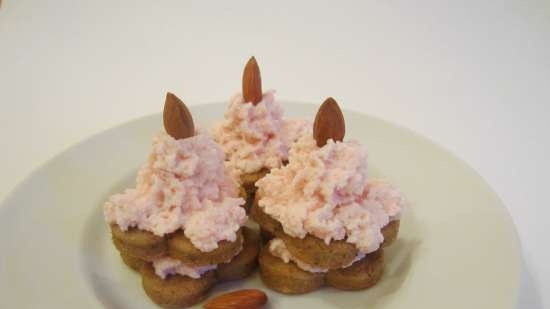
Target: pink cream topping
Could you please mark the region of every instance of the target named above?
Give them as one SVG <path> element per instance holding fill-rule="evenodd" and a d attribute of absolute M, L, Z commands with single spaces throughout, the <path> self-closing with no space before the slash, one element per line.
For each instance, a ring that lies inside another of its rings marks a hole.
<path fill-rule="evenodd" d="M 241 94 L 236 95 L 231 99 L 223 121 L 213 129 L 213 134 L 216 140 L 222 147 L 225 153 L 228 167 L 234 170 L 234 175 L 238 176 L 242 174 L 253 173 L 265 168 L 271 169 L 281 166 L 283 161 L 287 160 L 289 147 L 294 142 L 309 129 L 311 131 L 311 122 L 304 120 L 283 120 L 283 110 L 279 103 L 274 100 L 274 91 L 268 91 L 263 96 L 262 100 L 254 106 L 251 102 L 245 102 Z"/>
<path fill-rule="evenodd" d="M 319 148 L 311 135 L 305 135 L 294 144 L 290 151 L 289 164 L 284 167 L 274 169 L 256 184 L 259 188 L 261 196 L 259 206 L 269 215 L 281 223 L 286 234 L 300 238 L 310 234 L 322 239 L 328 244 L 332 240 L 343 240 L 355 244 L 360 252 L 369 253 L 378 249 L 383 240 L 381 229 L 388 224 L 391 215 L 396 216 L 390 206 L 386 209 L 381 200 L 385 200 L 388 194 L 376 194 L 374 199 L 369 197 L 369 187 L 367 181 L 367 151 L 356 141 L 335 142 L 330 139 L 325 146 Z"/>
<path fill-rule="evenodd" d="M 407 203 L 405 198 L 398 188 L 391 184 L 382 180 L 376 179 L 369 179 L 367 185 L 367 189 L 368 193 L 367 197 L 369 200 L 373 200 L 380 203 L 385 212 L 389 217 L 389 221 L 399 220 L 403 211 L 405 210 Z"/>
<path fill-rule="evenodd" d="M 153 260 L 153 267 L 155 272 L 160 278 L 165 279 L 170 275 L 176 275 L 187 276 L 191 278 L 196 279 L 200 278 L 203 274 L 213 269 L 217 269 L 217 265 L 208 265 L 197 267 L 192 267 L 182 263 L 180 260 L 168 257 L 163 257 Z"/>
<path fill-rule="evenodd" d="M 137 174 L 136 187 L 112 196 L 104 205 L 104 217 L 109 224 L 116 224 L 123 230 L 134 227 L 162 236 L 183 228 L 185 234 L 198 249 L 204 252 L 212 251 L 218 247 L 218 242 L 223 240 L 236 241 L 236 231 L 245 223 L 247 218 L 244 210 L 241 206 L 245 201 L 238 197 L 238 188 L 227 172 L 223 164 L 224 156 L 222 149 L 207 134 L 201 134 L 185 139 L 177 140 L 162 132 L 153 140 L 153 147 L 148 160 Z"/>
<path fill-rule="evenodd" d="M 187 276 L 191 278 L 197 279 L 210 270 L 216 269 L 219 266 L 215 264 L 199 266 L 192 266 L 185 264 L 180 260 L 173 258 L 169 256 L 165 256 L 153 260 L 152 264 L 155 271 L 156 275 L 165 280 L 169 275 L 176 275 Z M 223 263 L 230 263 L 236 255 L 237 256 L 243 250 L 243 244 L 233 257 L 232 257 Z"/>

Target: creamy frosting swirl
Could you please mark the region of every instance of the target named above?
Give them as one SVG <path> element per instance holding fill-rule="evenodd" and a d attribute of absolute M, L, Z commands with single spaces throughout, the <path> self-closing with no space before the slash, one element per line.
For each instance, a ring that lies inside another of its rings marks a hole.
<path fill-rule="evenodd" d="M 369 179 L 367 185 L 367 189 L 368 193 L 367 198 L 372 201 L 375 201 L 381 204 L 381 206 L 389 217 L 389 221 L 399 220 L 403 211 L 406 207 L 407 203 L 405 197 L 399 189 L 395 186 L 383 180 L 377 179 Z"/>
<path fill-rule="evenodd" d="M 264 168 L 270 169 L 282 166 L 282 162 L 287 159 L 290 145 L 309 129 L 311 129 L 311 122 L 304 120 L 283 120 L 283 108 L 274 98 L 274 91 L 268 91 L 263 95 L 262 100 L 255 105 L 250 102 L 245 102 L 241 94 L 235 95 L 230 101 L 229 106 L 225 113 L 224 120 L 213 129 L 213 134 L 216 140 L 221 146 L 225 153 L 228 167 L 232 169 L 235 176 L 256 172 Z"/>
<path fill-rule="evenodd" d="M 176 140 L 163 132 L 154 139 L 152 149 L 147 162 L 138 172 L 135 188 L 125 190 L 122 194 L 114 194 L 104 205 L 104 217 L 109 224 L 117 224 L 123 231 L 133 226 L 160 236 L 182 229 L 195 247 L 204 252 L 212 251 L 218 247 L 218 242 L 224 240 L 235 241 L 237 237 L 236 231 L 243 225 L 247 218 L 244 210 L 241 206 L 245 201 L 238 197 L 238 188 L 224 167 L 224 153 L 208 134 L 200 134 L 186 139 Z"/>
<path fill-rule="evenodd" d="M 360 252 L 369 253 L 378 249 L 383 240 L 381 229 L 388 224 L 391 216 L 397 218 L 404 204 L 404 199 L 397 199 L 398 202 L 387 202 L 388 197 L 394 198 L 395 191 L 388 191 L 386 186 L 376 183 L 369 187 L 367 177 L 367 151 L 356 141 L 335 142 L 330 139 L 325 146 L 319 148 L 311 135 L 305 135 L 294 144 L 290 151 L 289 164 L 281 168 L 277 168 L 256 183 L 260 191 L 259 205 L 263 211 L 281 223 L 286 234 L 303 239 L 307 233 L 322 239 L 328 244 L 332 240 L 343 240 L 355 244 Z M 374 193 L 370 196 L 369 188 Z"/>

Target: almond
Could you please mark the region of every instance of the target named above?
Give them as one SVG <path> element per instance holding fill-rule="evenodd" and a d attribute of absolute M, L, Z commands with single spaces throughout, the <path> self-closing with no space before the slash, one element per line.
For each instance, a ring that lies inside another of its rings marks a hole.
<path fill-rule="evenodd" d="M 244 289 L 220 295 L 212 299 L 205 304 L 203 308 L 210 309 L 255 309 L 259 308 L 264 305 L 267 301 L 267 296 L 263 291 L 254 289 Z"/>
<path fill-rule="evenodd" d="M 182 139 L 193 136 L 195 132 L 193 120 L 190 112 L 183 102 L 176 96 L 168 91 L 166 97 L 163 114 L 163 121 L 166 132 L 175 139 Z"/>
<path fill-rule="evenodd" d="M 247 63 L 244 69 L 242 81 L 242 87 L 243 97 L 245 102 L 251 102 L 255 105 L 262 100 L 262 88 L 260 70 L 255 58 L 251 57 Z"/>
<path fill-rule="evenodd" d="M 313 136 L 316 141 L 317 146 L 321 147 L 325 145 L 328 139 L 332 139 L 335 141 L 342 141 L 345 134 L 345 121 L 342 112 L 337 103 L 332 97 L 328 97 L 320 107 L 317 113 L 313 126 Z"/>

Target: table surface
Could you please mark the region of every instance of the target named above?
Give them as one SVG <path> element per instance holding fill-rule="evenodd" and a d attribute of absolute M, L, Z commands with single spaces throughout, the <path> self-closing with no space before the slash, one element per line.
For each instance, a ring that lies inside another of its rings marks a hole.
<path fill-rule="evenodd" d="M 189 105 L 226 100 L 240 89 L 242 68 L 249 56 L 255 55 L 261 67 L 264 87 L 276 89 L 278 98 L 320 103 L 327 96 L 334 96 L 344 108 L 370 114 L 414 130 L 445 147 L 472 166 L 489 182 L 505 203 L 514 221 L 522 243 L 524 260 L 518 308 L 542 308 L 550 305 L 550 277 L 550 248 L 544 238 L 550 236 L 546 219 L 550 213 L 545 197 L 549 187 L 550 152 L 550 1 L 502 1 L 498 4 L 476 1 L 424 1 L 386 0 L 336 3 L 332 1 L 228 1 L 217 3 L 206 1 L 140 1 L 4 0 L 0 8 L 0 123 L 1 159 L 0 200 L 33 170 L 61 151 L 91 135 L 134 118 L 161 111 L 165 91 L 174 91 Z"/>

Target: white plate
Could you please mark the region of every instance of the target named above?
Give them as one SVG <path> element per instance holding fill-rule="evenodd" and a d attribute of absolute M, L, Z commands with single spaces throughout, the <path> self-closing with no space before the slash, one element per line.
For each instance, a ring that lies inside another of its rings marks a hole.
<path fill-rule="evenodd" d="M 519 257 L 518 242 L 511 221 L 499 199 L 476 172 L 441 148 L 407 130 L 358 113 L 346 112 L 347 138 L 357 138 L 369 148 L 370 175 L 389 179 L 405 192 L 412 206 L 402 219 L 402 228 L 398 241 L 386 251 L 387 264 L 383 279 L 374 288 L 359 292 L 345 292 L 327 288 L 302 296 L 284 296 L 266 289 L 256 275 L 246 280 L 216 287 L 210 295 L 229 289 L 245 287 L 261 288 L 269 292 L 270 308 L 448 308 L 513 308 L 516 299 L 519 274 Z M 145 295 L 141 288 L 140 277 L 123 265 L 110 240 L 110 234 L 102 216 L 102 204 L 109 195 L 133 184 L 136 170 L 146 159 L 153 136 L 163 128 L 160 116 L 155 115 L 133 121 L 90 138 L 66 151 L 35 172 L 14 191 L 0 207 L 0 308 L 105 308 L 121 309 L 157 308 Z M 204 126 L 220 119 L 227 104 L 211 104 L 191 108 L 195 121 Z M 285 104 L 287 117 L 312 117 L 317 109 L 315 105 Z"/>

